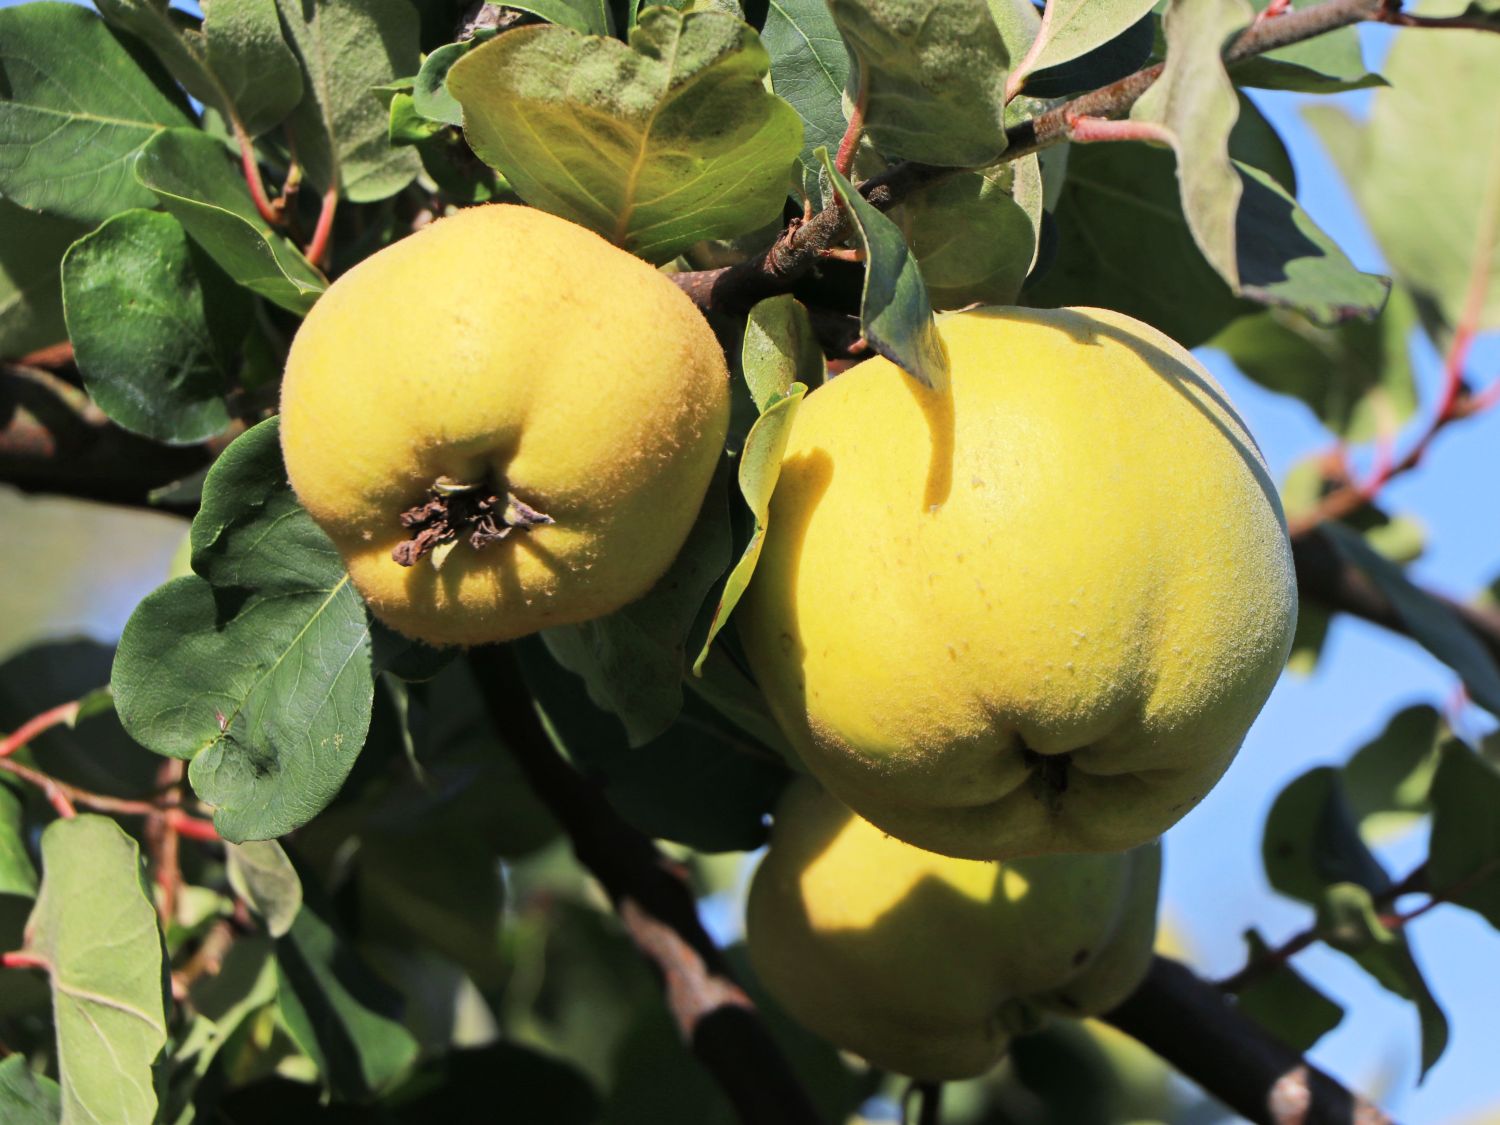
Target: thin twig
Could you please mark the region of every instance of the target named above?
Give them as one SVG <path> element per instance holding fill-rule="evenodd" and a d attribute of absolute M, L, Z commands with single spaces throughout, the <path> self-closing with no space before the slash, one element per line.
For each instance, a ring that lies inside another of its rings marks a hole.
<path fill-rule="evenodd" d="M 77 715 L 80 705 L 79 701 L 74 700 L 50 708 L 27 720 L 13 732 L 0 740 L 0 758 L 7 757 L 28 743 L 42 733 L 58 725 L 72 725 Z"/>
<path fill-rule="evenodd" d="M 121 815 L 156 817 L 165 817 L 176 832 L 194 839 L 216 841 L 221 839 L 212 824 L 177 808 L 164 809 L 151 802 L 95 793 L 61 781 L 41 771 L 8 758 L 0 758 L 0 772 L 9 773 L 41 789 L 63 816 L 76 815 L 75 804 L 99 811 Z M 63 806 L 70 810 L 63 813 Z"/>
<path fill-rule="evenodd" d="M 251 139 L 243 124 L 236 118 L 231 123 L 240 152 L 242 173 L 257 211 L 265 221 L 275 227 L 280 226 L 284 223 L 283 204 L 271 202 L 267 194 Z"/>
<path fill-rule="evenodd" d="M 321 268 L 326 260 L 330 251 L 334 217 L 336 212 L 339 197 L 337 185 L 326 190 L 322 198 L 316 226 L 312 237 L 305 250 L 305 256 L 313 266 Z"/>

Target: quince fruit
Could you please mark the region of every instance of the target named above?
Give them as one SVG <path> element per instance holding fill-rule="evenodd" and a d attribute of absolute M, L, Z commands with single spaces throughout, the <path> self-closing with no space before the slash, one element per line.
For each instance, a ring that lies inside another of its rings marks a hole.
<path fill-rule="evenodd" d="M 499 204 L 463 210 L 379 251 L 339 278 L 319 300 L 293 340 L 282 390 L 282 444 L 289 478 L 302 503 L 337 546 L 357 587 L 377 616 L 405 635 L 436 644 L 480 644 L 605 615 L 643 595 L 671 564 L 696 517 L 723 445 L 729 412 L 728 373 L 716 337 L 691 302 L 667 277 L 588 230 L 535 209 Z"/>
<path fill-rule="evenodd" d="M 1296 614 L 1294 573 L 1283 513 L 1259 451 L 1221 389 L 1184 349 L 1145 324 L 1109 310 L 987 308 L 950 315 L 937 323 L 951 360 L 951 395 L 925 389 L 884 358 L 865 360 L 806 397 L 795 419 L 774 496 L 763 551 L 737 619 L 747 655 L 770 708 L 810 771 L 860 815 L 911 844 L 959 857 L 1000 860 L 1033 853 L 1123 850 L 1157 837 L 1205 795 L 1227 768 L 1289 654 Z"/>
<path fill-rule="evenodd" d="M 1128 996 L 1143 977 L 1151 959 L 1160 869 L 1160 846 L 1154 842 L 1126 853 L 1034 856 L 998 863 L 939 856 L 896 840 L 856 815 L 807 778 L 790 785 L 776 810 L 768 852 L 754 876 L 747 907 L 747 942 L 752 965 L 767 990 L 792 1016 L 825 1038 L 881 1067 L 933 1082 L 975 1076 L 992 1067 L 1015 1035 L 1036 1030 L 1048 1013 L 1079 1017 L 1107 1011 Z"/>

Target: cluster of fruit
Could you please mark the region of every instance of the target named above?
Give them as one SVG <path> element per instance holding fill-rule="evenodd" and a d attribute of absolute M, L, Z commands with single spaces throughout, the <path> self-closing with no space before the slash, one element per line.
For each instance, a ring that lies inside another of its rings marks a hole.
<path fill-rule="evenodd" d="M 1160 866 L 1158 836 L 1204 796 L 1224 771 L 1277 678 L 1290 644 L 1297 606 L 1284 518 L 1258 450 L 1221 391 L 1185 350 L 1151 328 L 1109 310 L 985 308 L 939 319 L 952 379 L 941 392 L 924 388 L 881 357 L 861 363 L 807 396 L 793 424 L 754 581 L 734 618 L 754 675 L 807 773 L 782 799 L 747 908 L 751 957 L 766 985 L 803 1023 L 875 1063 L 926 1080 L 979 1074 L 1048 1010 L 1076 1016 L 1106 1011 L 1135 988 L 1151 956 Z M 295 341 L 284 380 L 282 432 L 288 473 L 304 505 L 333 539 L 373 612 L 406 634 L 440 644 L 481 644 L 606 614 L 639 597 L 665 572 L 691 527 L 726 438 L 730 382 L 719 344 L 696 310 L 665 276 L 587 231 L 534 210 L 495 204 L 444 219 L 353 268 L 319 301 Z"/>

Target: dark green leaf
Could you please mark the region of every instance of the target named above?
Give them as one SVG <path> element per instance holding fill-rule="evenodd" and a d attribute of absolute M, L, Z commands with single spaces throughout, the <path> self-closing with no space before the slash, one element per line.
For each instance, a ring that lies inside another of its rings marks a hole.
<path fill-rule="evenodd" d="M 922 274 L 897 225 L 862 198 L 845 177 L 834 169 L 826 150 L 819 150 L 834 191 L 851 218 L 855 233 L 864 251 L 865 276 L 861 300 L 861 320 L 864 336 L 871 347 L 930 389 L 946 390 L 948 379 L 948 356 L 937 331 Z"/>
<path fill-rule="evenodd" d="M 237 283 L 298 315 L 305 314 L 327 285 L 321 274 L 282 236 L 272 231 L 257 213 L 245 185 L 229 164 L 228 153 L 212 138 L 198 130 L 182 129 L 163 131 L 142 153 L 135 172 L 142 183 L 149 187 L 199 246 Z"/>
<path fill-rule="evenodd" d="M 1330 886 L 1319 909 L 1319 928 L 1327 937 L 1329 944 L 1346 952 L 1379 983 L 1391 993 L 1416 1003 L 1420 1023 L 1422 1076 L 1426 1074 L 1441 1056 L 1447 1045 L 1448 1029 L 1446 1017 L 1432 995 L 1404 937 L 1386 926 L 1377 914 L 1369 889 L 1354 884 L 1343 883 Z"/>
<path fill-rule="evenodd" d="M 282 847 L 274 839 L 226 845 L 226 874 L 233 890 L 263 921 L 272 939 L 282 937 L 288 932 L 301 908 L 303 895 L 301 882 L 295 869 Z"/>
<path fill-rule="evenodd" d="M 113 421 L 133 432 L 165 442 L 193 443 L 222 431 L 231 419 L 224 396 L 230 388 L 240 343 L 248 329 L 251 311 L 249 294 L 226 278 L 211 259 L 193 245 L 172 215 L 132 209 L 109 220 L 70 249 L 62 265 L 64 304 L 77 363 L 91 397 Z"/>
<path fill-rule="evenodd" d="M 82 221 L 97 222 L 130 207 L 152 207 L 155 199 L 131 176 L 131 167 L 142 148 L 162 129 L 193 124 L 182 108 L 166 97 L 139 64 L 124 41 L 88 9 L 72 4 L 41 0 L 0 10 L 0 194 L 23 206 Z"/>
<path fill-rule="evenodd" d="M 1330 523 L 1323 526 L 1322 531 L 1348 562 L 1368 576 L 1388 598 L 1416 641 L 1460 675 L 1473 701 L 1500 716 L 1500 668 L 1477 638 L 1446 605 L 1407 580 L 1399 568 L 1379 554 L 1356 532 L 1340 524 Z"/>
<path fill-rule="evenodd" d="M 43 880 L 27 927 L 24 952 L 44 962 L 51 980 L 64 1121 L 107 1121 L 121 1125 L 154 1125 L 158 1103 L 151 1070 L 167 1041 L 163 953 L 155 909 L 146 890 L 138 846 L 113 820 L 93 814 L 53 822 L 42 835 Z"/>
<path fill-rule="evenodd" d="M 418 1044 L 397 1019 L 398 998 L 337 935 L 319 909 L 306 902 L 288 933 L 275 943 L 279 1007 L 294 1041 L 316 1064 L 325 1085 L 337 1100 L 363 1101 L 393 1084 L 415 1062 Z"/>
<path fill-rule="evenodd" d="M 419 70 L 418 15 L 408 0 L 277 0 L 283 24 L 302 68 L 304 96 L 289 120 L 296 138 L 298 158 L 311 185 L 321 193 L 336 187 L 341 197 L 357 203 L 384 199 L 405 187 L 417 174 L 421 163 L 415 153 L 389 144 L 387 109 L 373 89 Z"/>
<path fill-rule="evenodd" d="M 611 803 L 627 821 L 649 835 L 678 841 L 702 851 L 737 851 L 758 848 L 766 839 L 765 820 L 789 775 L 777 758 L 728 725 L 694 695 L 688 695 L 679 719 L 660 737 L 638 748 L 629 747 L 615 719 L 592 704 L 581 681 L 551 660 L 539 640 L 529 639 L 517 643 L 525 677 L 554 740 L 593 779 L 602 784 Z"/>
<path fill-rule="evenodd" d="M 59 1122 L 62 1110 L 61 1091 L 56 1083 L 44 1075 L 31 1070 L 24 1055 L 14 1053 L 0 1062 L 0 1119 L 11 1125 L 55 1125 Z"/>
<path fill-rule="evenodd" d="M 1266 821 L 1262 846 L 1263 863 L 1271 886 L 1283 894 L 1311 904 L 1321 903 L 1327 886 L 1337 883 L 1354 883 L 1378 893 L 1390 885 L 1387 875 L 1362 841 L 1337 770 L 1319 766 L 1291 782 L 1276 799 Z"/>
<path fill-rule="evenodd" d="M 761 39 L 769 55 L 772 90 L 794 108 L 803 121 L 803 141 L 800 157 L 803 192 L 816 203 L 823 203 L 818 186 L 822 165 L 815 152 L 819 147 L 836 150 L 847 127 L 843 106 L 843 92 L 849 76 L 849 58 L 825 0 L 770 0 Z"/>
<path fill-rule="evenodd" d="M 1410 826 L 1428 811 L 1428 797 L 1439 758 L 1439 746 L 1447 730 L 1439 714 L 1431 706 L 1421 705 L 1406 708 L 1394 715 L 1380 735 L 1358 750 L 1343 769 L 1344 788 L 1362 836 L 1372 842 Z"/>
<path fill-rule="evenodd" d="M 629 45 L 552 26 L 527 27 L 508 32 L 468 54 L 448 71 L 448 90 L 463 105 L 465 133 L 476 154 L 501 171 L 525 201 L 588 227 L 650 261 L 665 261 L 699 240 L 744 234 L 779 218 L 791 168 L 803 141 L 797 111 L 762 87 L 769 60 L 752 28 L 719 11 L 683 14 L 662 6 L 646 9 Z"/>
<path fill-rule="evenodd" d="M 754 530 L 729 576 L 713 612 L 706 639 L 693 664 L 694 675 L 701 675 L 711 646 L 748 586 L 762 549 L 768 523 L 769 508 L 795 415 L 807 388 L 801 382 L 791 382 L 781 393 L 771 390 L 779 376 L 790 376 L 794 371 L 783 368 L 774 376 L 764 369 L 751 377 L 751 367 L 770 366 L 760 364 L 747 355 L 745 362 L 747 379 L 772 392 L 772 397 L 764 400 L 762 413 L 750 430 L 739 460 L 738 475 L 739 490 L 754 517 Z M 746 346 L 750 348 L 751 330 L 747 329 Z M 762 302 L 756 310 L 764 309 L 770 302 Z M 822 355 L 817 353 L 818 365 L 822 366 Z"/>
<path fill-rule="evenodd" d="M 504 1091 L 504 1119 L 517 1125 L 593 1125 L 600 1120 L 600 1098 L 589 1079 L 571 1062 L 513 1042 L 497 1042 L 484 1047 L 453 1051 L 430 1065 L 431 1082 L 420 1082 L 425 1072 L 412 1085 L 425 1087 L 425 1092 L 401 1103 L 403 1121 L 462 1122 L 473 1116 L 474 1106 L 491 1104 L 497 1091 Z"/>
<path fill-rule="evenodd" d="M 58 343 L 66 338 L 59 271 L 62 256 L 70 244 L 88 231 L 87 226 L 27 210 L 0 197 L 0 357 L 15 358 L 36 349 Z"/>
<path fill-rule="evenodd" d="M 1212 345 L 1227 353 L 1241 371 L 1267 388 L 1302 399 L 1328 428 L 1349 442 L 1366 442 L 1410 419 L 1417 405 L 1409 348 L 1410 333 L 1416 324 L 1416 312 L 1404 290 L 1396 289 L 1377 322 L 1353 321 L 1334 329 L 1320 328 L 1295 313 L 1275 311 L 1238 319 L 1212 341 Z"/>
<path fill-rule="evenodd" d="M 36 872 L 26 848 L 24 833 L 23 809 L 19 797 L 9 786 L 0 784 L 0 895 L 12 895 L 30 898 L 35 896 L 38 884 Z"/>
<path fill-rule="evenodd" d="M 352 766 L 368 730 L 372 693 L 367 615 L 332 545 L 294 500 L 281 465 L 275 418 L 245 433 L 216 463 L 205 482 L 203 507 L 192 531 L 194 576 L 175 579 L 145 598 L 127 624 L 116 658 L 112 680 L 121 721 L 136 740 L 158 753 L 190 760 L 189 777 L 200 798 L 216 806 L 215 823 L 223 836 L 234 841 L 277 837 L 305 823 L 333 798 Z"/>
<path fill-rule="evenodd" d="M 645 596 L 610 615 L 580 624 L 546 629 L 541 634 L 548 650 L 562 666 L 584 678 L 593 704 L 620 717 L 633 746 L 640 746 L 660 735 L 675 721 L 683 705 L 682 677 L 686 667 L 688 637 L 711 589 L 729 566 L 731 546 L 726 497 L 727 475 L 721 467 L 711 483 L 697 519 L 671 568 Z"/>
<path fill-rule="evenodd" d="M 1142 65 L 1150 49 L 1151 25 L 1148 18 L 1156 0 L 1052 0 L 1046 5 L 1041 25 L 1025 59 L 1017 65 L 1011 79 L 1012 87 L 1026 90 L 1032 97 L 1056 96 L 1037 92 L 1031 81 L 1041 71 L 1053 69 L 1055 74 L 1065 64 L 1078 62 L 1134 32 L 1136 40 L 1145 39 L 1145 54 L 1133 43 L 1129 54 L 1140 57 L 1134 65 Z M 1106 77 L 1092 85 L 1103 85 L 1113 79 Z M 1018 86 L 1018 76 L 1025 76 L 1027 82 Z M 1085 87 L 1069 86 L 1064 93 Z"/>
<path fill-rule="evenodd" d="M 1324 1035 L 1338 1025 L 1343 1015 L 1343 1009 L 1328 999 L 1290 966 L 1284 962 L 1259 977 L 1236 995 L 1236 1007 L 1286 1045 L 1299 1052 L 1306 1052 Z M 1247 960 L 1253 963 L 1265 957 L 1269 950 L 1263 939 L 1253 928 L 1245 934 L 1247 945 Z"/>
<path fill-rule="evenodd" d="M 1028 76 L 1023 89 L 1025 95 L 1043 99 L 1061 97 L 1102 87 L 1129 75 L 1147 64 L 1153 49 L 1157 20 L 1152 14 L 1148 14 L 1107 42 L 1068 62 L 1032 72 Z"/>
<path fill-rule="evenodd" d="M 870 138 L 885 157 L 947 166 L 976 166 L 990 163 L 1005 149 L 1004 108 L 1009 53 L 986 0 L 830 0 L 829 8 L 850 55 L 849 92 L 851 100 L 864 106 L 864 122 Z"/>
<path fill-rule="evenodd" d="M 1427 868 L 1428 883 L 1435 894 L 1480 913 L 1493 926 L 1500 927 L 1500 819 L 1495 814 L 1500 805 L 1500 776 L 1494 765 L 1452 739 L 1444 745 L 1431 794 L 1433 821 Z"/>

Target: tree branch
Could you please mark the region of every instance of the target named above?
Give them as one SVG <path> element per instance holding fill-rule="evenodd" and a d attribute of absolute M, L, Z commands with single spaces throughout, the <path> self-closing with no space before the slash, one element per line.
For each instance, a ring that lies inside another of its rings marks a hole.
<path fill-rule="evenodd" d="M 543 728 L 510 649 L 488 645 L 469 653 L 492 719 L 531 786 L 566 830 L 579 861 L 592 873 L 612 900 L 631 939 L 661 975 L 668 1005 L 686 1043 L 724 1091 L 744 1125 L 818 1125 L 819 1115 L 770 1037 L 752 1002 L 733 978 L 722 954 L 702 927 L 692 893 L 652 841 L 623 821 L 598 791 L 558 754 Z"/>
<path fill-rule="evenodd" d="M 1239 1114 L 1258 1125 L 1391 1125 L 1391 1119 L 1377 1107 L 1354 1094 L 1240 1013 L 1218 989 L 1176 961 L 1157 956 L 1142 986 L 1103 1019 L 1135 1038 Z"/>

